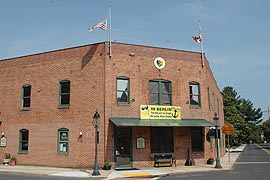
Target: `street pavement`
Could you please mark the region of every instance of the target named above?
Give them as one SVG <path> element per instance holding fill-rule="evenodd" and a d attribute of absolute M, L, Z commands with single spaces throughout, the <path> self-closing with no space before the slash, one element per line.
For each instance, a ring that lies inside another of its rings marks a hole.
<path fill-rule="evenodd" d="M 0 165 L 0 172 L 19 173 L 35 174 L 52 176 L 73 177 L 97 177 L 103 179 L 119 179 L 131 177 L 141 178 L 145 178 L 150 179 L 148 178 L 156 179 L 156 177 L 165 176 L 171 174 L 183 173 L 200 172 L 211 171 L 230 170 L 234 165 L 236 160 L 245 147 L 245 145 L 241 145 L 241 146 L 235 149 L 231 149 L 230 157 L 228 151 L 221 159 L 221 164 L 223 168 L 219 169 L 214 168 L 215 164 L 211 165 L 203 164 L 198 164 L 191 166 L 177 165 L 179 166 L 173 167 L 148 168 L 137 170 L 127 170 L 123 171 L 109 170 L 104 170 L 100 169 L 99 171 L 101 175 L 99 176 L 92 176 L 92 170 L 86 169 L 59 168 L 52 167 L 30 166 L 20 165 L 12 166 Z M 268 151 L 270 150 L 265 150 Z"/>

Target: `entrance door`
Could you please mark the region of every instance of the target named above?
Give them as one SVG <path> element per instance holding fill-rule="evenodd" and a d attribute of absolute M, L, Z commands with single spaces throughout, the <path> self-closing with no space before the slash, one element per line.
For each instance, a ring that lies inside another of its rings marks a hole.
<path fill-rule="evenodd" d="M 116 168 L 123 169 L 127 168 L 131 168 L 131 139 L 132 141 L 131 132 L 131 128 L 129 127 L 116 127 L 115 130 L 115 150 L 116 164 Z"/>

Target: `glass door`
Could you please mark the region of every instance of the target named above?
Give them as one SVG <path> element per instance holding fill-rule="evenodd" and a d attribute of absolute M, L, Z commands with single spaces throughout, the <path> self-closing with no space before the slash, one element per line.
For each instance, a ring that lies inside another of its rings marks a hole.
<path fill-rule="evenodd" d="M 129 127 L 116 127 L 115 130 L 115 150 L 116 164 L 116 168 L 121 169 L 130 168 L 132 167 L 131 162 L 131 139 L 132 141 L 131 132 L 131 128 Z"/>

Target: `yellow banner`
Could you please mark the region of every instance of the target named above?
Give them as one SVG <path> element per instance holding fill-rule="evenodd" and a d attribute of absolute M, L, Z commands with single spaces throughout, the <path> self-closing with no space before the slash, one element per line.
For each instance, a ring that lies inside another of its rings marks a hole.
<path fill-rule="evenodd" d="M 180 120 L 181 118 L 181 110 L 180 106 L 168 106 L 150 105 L 141 105 L 140 108 L 141 119 L 165 119 L 172 120 L 170 119 Z"/>

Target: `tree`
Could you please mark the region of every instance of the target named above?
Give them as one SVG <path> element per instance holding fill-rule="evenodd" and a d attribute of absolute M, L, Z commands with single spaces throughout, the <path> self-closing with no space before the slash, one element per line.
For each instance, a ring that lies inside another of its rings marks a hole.
<path fill-rule="evenodd" d="M 224 87 L 222 91 L 224 107 L 224 116 L 225 122 L 227 122 L 233 125 L 235 130 L 234 131 L 234 132 L 231 136 L 231 141 L 230 143 L 234 145 L 238 145 L 242 142 L 247 140 L 260 141 L 260 133 L 261 131 L 258 125 L 262 120 L 261 118 L 263 114 L 260 108 L 254 108 L 252 102 L 243 98 L 239 95 L 237 93 L 233 88 L 234 87 L 227 86 L 225 87 Z"/>
<path fill-rule="evenodd" d="M 268 120 L 267 120 L 262 123 L 261 128 L 265 138 L 264 141 L 265 139 L 268 143 L 270 140 L 270 119 Z"/>

